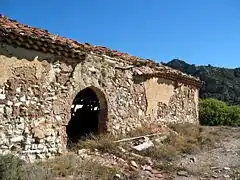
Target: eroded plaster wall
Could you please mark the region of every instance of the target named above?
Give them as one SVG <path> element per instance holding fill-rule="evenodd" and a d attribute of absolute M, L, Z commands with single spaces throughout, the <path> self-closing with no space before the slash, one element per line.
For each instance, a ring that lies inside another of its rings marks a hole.
<path fill-rule="evenodd" d="M 16 48 L 4 44 L 0 44 L 0 117 L 0 153 L 16 152 L 23 158 L 31 160 L 39 158 L 48 158 L 63 153 L 66 149 L 67 140 L 66 127 L 71 117 L 71 105 L 76 95 L 82 90 L 87 87 L 94 87 L 100 99 L 104 99 L 107 104 L 107 110 L 103 118 L 108 120 L 106 123 L 108 131 L 114 134 L 121 133 L 125 133 L 139 126 L 144 123 L 151 124 L 165 121 L 187 121 L 196 122 L 197 106 L 197 91 L 190 87 L 182 85 L 176 88 L 172 81 L 163 79 L 155 78 L 140 82 L 136 82 L 133 75 L 134 67 L 129 66 L 129 64 L 104 56 L 97 56 L 92 54 L 88 54 L 80 60 L 68 59 L 50 54 L 46 54 L 21 48 Z"/>
<path fill-rule="evenodd" d="M 181 122 L 185 122 L 198 123 L 198 89 L 190 86 L 187 86 L 183 84 L 161 78 L 152 78 L 147 80 L 144 84 L 146 90 L 147 104 L 147 108 L 146 115 L 149 115 L 154 122 L 158 122 L 161 121 L 169 123 Z"/>

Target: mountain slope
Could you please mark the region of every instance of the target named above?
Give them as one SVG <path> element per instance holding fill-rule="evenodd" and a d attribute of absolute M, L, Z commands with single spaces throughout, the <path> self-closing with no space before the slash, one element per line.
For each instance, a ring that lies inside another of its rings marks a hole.
<path fill-rule="evenodd" d="M 231 69 L 227 68 L 214 67 L 210 65 L 206 66 L 197 66 L 189 64 L 181 60 L 175 59 L 173 59 L 173 60 L 167 63 L 163 63 L 163 64 L 168 66 L 179 70 L 183 72 L 200 78 L 203 83 L 203 84 L 200 90 L 200 98 L 216 98 L 223 101 L 227 102 L 228 104 L 235 105 L 240 105 L 240 68 Z"/>

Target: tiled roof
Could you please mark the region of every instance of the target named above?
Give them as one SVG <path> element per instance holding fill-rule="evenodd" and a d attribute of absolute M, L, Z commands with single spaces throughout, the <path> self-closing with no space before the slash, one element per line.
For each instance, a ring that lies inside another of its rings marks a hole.
<path fill-rule="evenodd" d="M 48 30 L 37 28 L 22 24 L 5 16 L 0 15 L 0 37 L 5 39 L 10 38 L 8 41 L 15 41 L 17 40 L 21 42 L 25 42 L 25 48 L 33 48 L 36 50 L 40 50 L 46 52 L 54 53 L 59 54 L 66 57 L 74 58 L 78 58 L 79 53 L 84 52 L 93 52 L 96 54 L 103 54 L 107 55 L 111 57 L 119 57 L 131 61 L 135 61 L 139 58 L 131 56 L 126 53 L 122 53 L 105 47 L 99 46 L 94 46 L 87 43 L 81 43 L 74 40 L 49 33 Z M 37 46 L 33 47 L 33 44 Z"/>
<path fill-rule="evenodd" d="M 57 35 L 51 34 L 46 29 L 37 28 L 22 24 L 5 16 L 0 14 L 0 40 L 7 43 L 33 50 L 56 54 L 64 57 L 77 59 L 81 59 L 85 53 L 92 53 L 100 55 L 106 55 L 115 58 L 121 59 L 131 64 L 138 66 L 147 66 L 152 68 L 156 70 L 156 74 L 160 72 L 172 75 L 178 77 L 182 77 L 188 81 L 189 79 L 189 83 L 194 82 L 193 85 L 200 86 L 200 82 L 199 79 L 193 77 L 185 74 L 181 72 L 168 67 L 162 65 L 151 60 L 142 60 L 135 56 L 130 55 L 126 53 L 122 53 L 105 47 L 91 45 L 87 43 L 81 43 L 77 41 Z M 145 74 L 154 74 L 154 72 L 142 73 Z"/>

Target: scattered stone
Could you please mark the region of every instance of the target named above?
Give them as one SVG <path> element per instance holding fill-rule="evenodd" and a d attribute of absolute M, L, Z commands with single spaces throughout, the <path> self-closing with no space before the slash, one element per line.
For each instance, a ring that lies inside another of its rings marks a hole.
<path fill-rule="evenodd" d="M 152 167 L 148 165 L 144 165 L 143 168 L 143 170 L 148 171 L 152 171 Z"/>
<path fill-rule="evenodd" d="M 135 166 L 130 166 L 130 170 L 134 171 L 138 171 L 138 168 L 134 167 Z"/>
<path fill-rule="evenodd" d="M 230 175 L 223 175 L 224 178 L 230 178 Z"/>
<path fill-rule="evenodd" d="M 178 170 L 177 175 L 180 176 L 188 177 L 188 172 L 186 171 L 179 171 Z"/>
<path fill-rule="evenodd" d="M 212 175 L 213 178 L 217 179 L 218 177 L 218 175 Z"/>
<path fill-rule="evenodd" d="M 133 146 L 132 148 L 138 151 L 141 151 L 149 148 L 150 147 L 154 146 L 153 142 L 151 141 L 147 141 L 143 143 L 136 146 Z"/>
<path fill-rule="evenodd" d="M 150 157 L 146 157 L 145 159 L 148 164 L 148 165 L 152 166 L 153 164 L 153 163 Z"/>
<path fill-rule="evenodd" d="M 135 161 L 131 160 L 130 162 L 133 167 L 138 168 L 138 166 Z"/>
<path fill-rule="evenodd" d="M 212 170 L 216 170 L 220 168 L 214 166 L 209 168 Z"/>
<path fill-rule="evenodd" d="M 120 146 L 118 148 L 122 151 L 120 152 L 126 153 L 126 150 Z"/>
<path fill-rule="evenodd" d="M 121 177 L 121 175 L 119 174 L 115 174 L 114 178 L 116 178 L 120 179 Z"/>
<path fill-rule="evenodd" d="M 195 163 L 196 162 L 196 158 L 195 157 L 191 157 L 190 160 L 191 162 Z"/>
<path fill-rule="evenodd" d="M 164 175 L 163 174 L 159 172 L 159 173 L 154 174 L 155 177 L 160 179 L 164 178 Z"/>
<path fill-rule="evenodd" d="M 232 170 L 228 167 L 224 167 L 223 169 L 227 171 L 228 171 Z"/>
<path fill-rule="evenodd" d="M 156 174 L 160 173 L 160 171 L 153 169 L 150 171 L 154 174 Z"/>
<path fill-rule="evenodd" d="M 82 149 L 78 150 L 78 152 L 79 155 L 83 154 L 86 154 L 90 151 L 87 149 Z"/>
<path fill-rule="evenodd" d="M 130 153 L 131 156 L 138 158 L 143 159 L 144 157 L 138 154 L 134 153 Z"/>
<path fill-rule="evenodd" d="M 97 71 L 94 67 L 91 67 L 87 69 L 92 72 L 96 72 Z"/>

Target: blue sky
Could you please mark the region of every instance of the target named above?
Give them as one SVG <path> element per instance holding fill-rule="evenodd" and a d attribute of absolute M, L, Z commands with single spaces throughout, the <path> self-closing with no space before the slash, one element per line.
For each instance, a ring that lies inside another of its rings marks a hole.
<path fill-rule="evenodd" d="M 29 0 L 1 0 L 0 13 L 26 24 L 47 29 L 52 33 L 54 33 L 83 42 L 87 42 L 96 45 L 101 45 L 144 58 L 148 58 L 157 61 L 162 61 L 166 62 L 175 58 L 182 59 L 192 64 L 210 65 L 229 67 L 240 67 L 240 0 L 67 0 L 43 0 L 39 1 Z"/>

